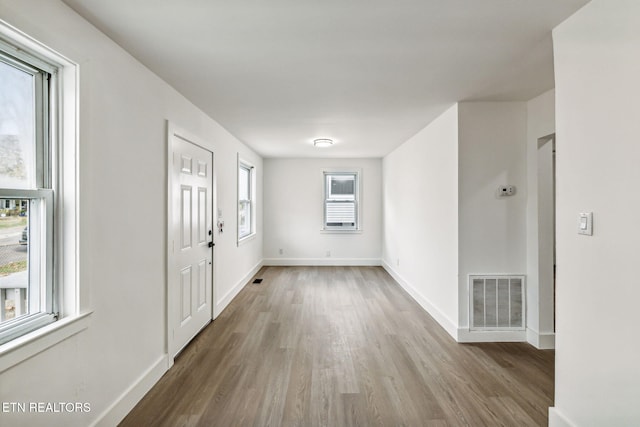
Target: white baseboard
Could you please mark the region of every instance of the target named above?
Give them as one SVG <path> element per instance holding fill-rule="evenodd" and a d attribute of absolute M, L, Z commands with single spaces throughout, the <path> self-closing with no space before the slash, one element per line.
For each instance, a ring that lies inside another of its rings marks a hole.
<path fill-rule="evenodd" d="M 554 407 L 549 407 L 549 420 L 548 427 L 574 427 L 574 425 L 559 411 Z"/>
<path fill-rule="evenodd" d="M 163 355 L 122 393 L 97 419 L 91 426 L 102 427 L 110 427 L 118 425 L 124 418 L 146 394 L 160 379 L 169 368 L 168 358 L 167 355 Z"/>
<path fill-rule="evenodd" d="M 376 258 L 267 258 L 263 260 L 264 266 L 381 266 L 381 260 Z"/>
<path fill-rule="evenodd" d="M 526 342 L 526 331 L 471 331 L 467 328 L 458 328 L 458 342 L 464 343 L 485 342 Z"/>
<path fill-rule="evenodd" d="M 555 333 L 540 333 L 531 329 L 527 329 L 526 341 L 538 349 L 555 349 Z"/>
<path fill-rule="evenodd" d="M 253 276 L 261 269 L 264 264 L 263 260 L 261 260 L 241 279 L 216 303 L 214 304 L 213 319 L 217 318 L 218 316 L 244 287 Z"/>
<path fill-rule="evenodd" d="M 403 278 L 386 262 L 382 259 L 382 266 L 403 289 L 426 311 L 456 340 L 458 340 L 458 330 L 456 324 L 452 321 L 425 297 L 421 294 L 409 283 Z"/>

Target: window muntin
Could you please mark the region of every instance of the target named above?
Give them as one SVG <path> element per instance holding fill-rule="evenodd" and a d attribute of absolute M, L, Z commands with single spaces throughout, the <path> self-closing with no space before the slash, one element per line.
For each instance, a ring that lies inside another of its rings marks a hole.
<path fill-rule="evenodd" d="M 238 241 L 249 236 L 254 232 L 253 227 L 253 190 L 252 186 L 253 180 L 253 167 L 243 163 L 239 163 L 238 172 Z"/>
<path fill-rule="evenodd" d="M 30 63 L 27 59 L 14 57 L 0 50 L 0 208 L 0 256 L 0 345 L 55 320 L 53 285 L 53 192 L 50 175 L 49 114 L 49 90 L 50 74 Z"/>
<path fill-rule="evenodd" d="M 326 230 L 336 230 L 353 231 L 359 229 L 358 218 L 358 197 L 359 193 L 358 188 L 359 183 L 358 180 L 359 174 L 356 172 L 324 172 L 324 213 L 323 228 Z"/>

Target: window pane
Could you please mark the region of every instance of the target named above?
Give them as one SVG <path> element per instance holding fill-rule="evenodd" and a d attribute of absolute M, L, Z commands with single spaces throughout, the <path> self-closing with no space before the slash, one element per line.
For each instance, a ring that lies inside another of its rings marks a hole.
<path fill-rule="evenodd" d="M 246 168 L 241 166 L 239 169 L 239 192 L 238 196 L 239 200 L 250 200 L 250 170 Z"/>
<path fill-rule="evenodd" d="M 239 201 L 238 232 L 240 238 L 247 236 L 251 233 L 251 203 L 247 201 Z"/>
<path fill-rule="evenodd" d="M 0 188 L 35 188 L 35 99 L 34 78 L 32 74 L 0 61 Z"/>
<path fill-rule="evenodd" d="M 30 242 L 29 220 L 29 209 L 30 201 L 22 199 L 0 199 L 0 324 L 5 322 L 31 313 L 30 305 L 37 308 L 39 304 L 38 298 L 33 296 L 39 294 L 38 290 L 29 290 L 29 252 L 32 248 Z"/>
<path fill-rule="evenodd" d="M 335 195 L 354 195 L 354 177 L 334 177 L 331 182 L 332 188 L 331 192 Z"/>
<path fill-rule="evenodd" d="M 340 200 L 355 200 L 355 187 L 356 179 L 355 175 L 337 174 L 327 175 L 328 195 L 327 199 Z"/>

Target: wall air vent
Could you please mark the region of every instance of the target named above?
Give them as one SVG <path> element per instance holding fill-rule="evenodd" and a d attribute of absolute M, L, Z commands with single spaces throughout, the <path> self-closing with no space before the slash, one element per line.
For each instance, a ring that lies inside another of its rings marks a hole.
<path fill-rule="evenodd" d="M 525 329 L 525 284 L 524 275 L 469 275 L 470 325 L 470 331 L 512 331 Z"/>

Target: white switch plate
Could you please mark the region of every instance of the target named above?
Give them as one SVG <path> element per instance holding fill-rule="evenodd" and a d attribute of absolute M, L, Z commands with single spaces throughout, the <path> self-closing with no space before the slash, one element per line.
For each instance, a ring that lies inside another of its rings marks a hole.
<path fill-rule="evenodd" d="M 584 213 L 579 213 L 578 222 L 578 234 L 593 236 L 593 212 L 586 212 Z"/>

